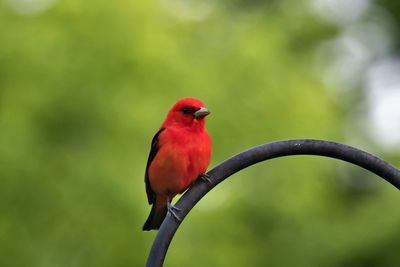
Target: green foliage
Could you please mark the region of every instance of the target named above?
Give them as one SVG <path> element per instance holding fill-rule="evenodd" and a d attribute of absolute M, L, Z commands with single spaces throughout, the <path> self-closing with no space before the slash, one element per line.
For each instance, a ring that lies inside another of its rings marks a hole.
<path fill-rule="evenodd" d="M 196 18 L 198 10 L 189 8 L 193 18 L 175 16 L 179 6 L 166 6 L 167 1 L 100 1 L 93 4 L 85 1 L 59 1 L 43 13 L 22 15 L 9 6 L 12 0 L 0 3 L 0 266 L 143 266 L 155 234 L 142 232 L 141 227 L 150 209 L 146 201 L 143 178 L 150 141 L 171 105 L 179 98 L 189 96 L 201 98 L 213 112 L 208 121 L 208 128 L 214 142 L 213 166 L 235 153 L 261 143 L 288 138 L 316 138 L 343 141 L 343 112 L 329 96 L 313 69 L 315 50 L 319 43 L 332 34 L 333 30 L 323 25 L 307 12 L 307 5 L 290 5 L 290 1 L 223 1 L 220 5 L 205 1 L 211 10 L 201 19 Z M 394 266 L 400 259 L 396 249 L 400 246 L 398 192 L 388 184 L 354 167 L 330 160 L 310 157 L 296 157 L 276 160 L 250 168 L 236 175 L 211 192 L 188 216 L 173 241 L 166 260 L 166 266 Z M 353 177 L 359 177 L 369 186 L 360 188 L 352 186 Z"/>

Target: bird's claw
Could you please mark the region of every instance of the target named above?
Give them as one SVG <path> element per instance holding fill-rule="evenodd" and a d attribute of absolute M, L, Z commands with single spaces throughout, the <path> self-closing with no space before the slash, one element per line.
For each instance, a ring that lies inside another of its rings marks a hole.
<path fill-rule="evenodd" d="M 202 180 L 210 184 L 212 183 L 211 178 L 210 180 L 210 175 L 205 173 L 206 174 L 201 175 L 200 178 Z"/>
<path fill-rule="evenodd" d="M 182 210 L 178 208 L 169 203 L 167 205 L 167 209 L 170 214 L 179 222 L 181 222 L 181 220 L 175 212 L 176 211 L 180 211 Z"/>

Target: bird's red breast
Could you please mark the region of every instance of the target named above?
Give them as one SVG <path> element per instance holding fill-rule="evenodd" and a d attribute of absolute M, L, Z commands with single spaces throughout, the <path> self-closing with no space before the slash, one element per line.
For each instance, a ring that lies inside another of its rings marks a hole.
<path fill-rule="evenodd" d="M 184 191 L 201 175 L 205 173 L 210 162 L 211 154 L 211 141 L 208 133 L 204 130 L 194 130 L 190 127 L 184 127 L 175 126 L 171 127 L 167 127 L 159 137 L 159 144 L 160 148 L 149 169 L 149 179 L 152 190 L 157 194 L 167 195 L 172 197 Z"/>

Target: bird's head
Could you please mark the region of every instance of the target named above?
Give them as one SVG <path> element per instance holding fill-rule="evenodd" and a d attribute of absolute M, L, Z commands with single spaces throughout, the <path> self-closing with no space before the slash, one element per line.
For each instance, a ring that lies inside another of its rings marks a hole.
<path fill-rule="evenodd" d="M 194 129 L 203 129 L 205 124 L 205 117 L 211 113 L 200 100 L 193 98 L 184 98 L 177 101 L 170 110 L 164 123 L 163 124 L 164 128 L 172 125 L 186 127 L 191 127 Z"/>

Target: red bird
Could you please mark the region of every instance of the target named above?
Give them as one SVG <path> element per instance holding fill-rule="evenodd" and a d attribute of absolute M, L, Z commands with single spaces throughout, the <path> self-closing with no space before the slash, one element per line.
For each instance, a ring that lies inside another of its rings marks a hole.
<path fill-rule="evenodd" d="M 179 219 L 174 212 L 175 207 L 171 205 L 171 200 L 178 194 L 182 193 L 192 185 L 199 177 L 208 180 L 208 178 L 205 174 L 211 158 L 211 140 L 205 128 L 205 117 L 211 113 L 209 111 L 200 100 L 192 98 L 183 98 L 175 103 L 168 113 L 165 120 L 152 140 L 151 148 L 147 163 L 145 174 L 145 182 L 148 201 L 152 206 L 150 214 L 143 227 L 144 231 L 158 229 L 166 216 L 168 210 L 178 221 Z"/>

